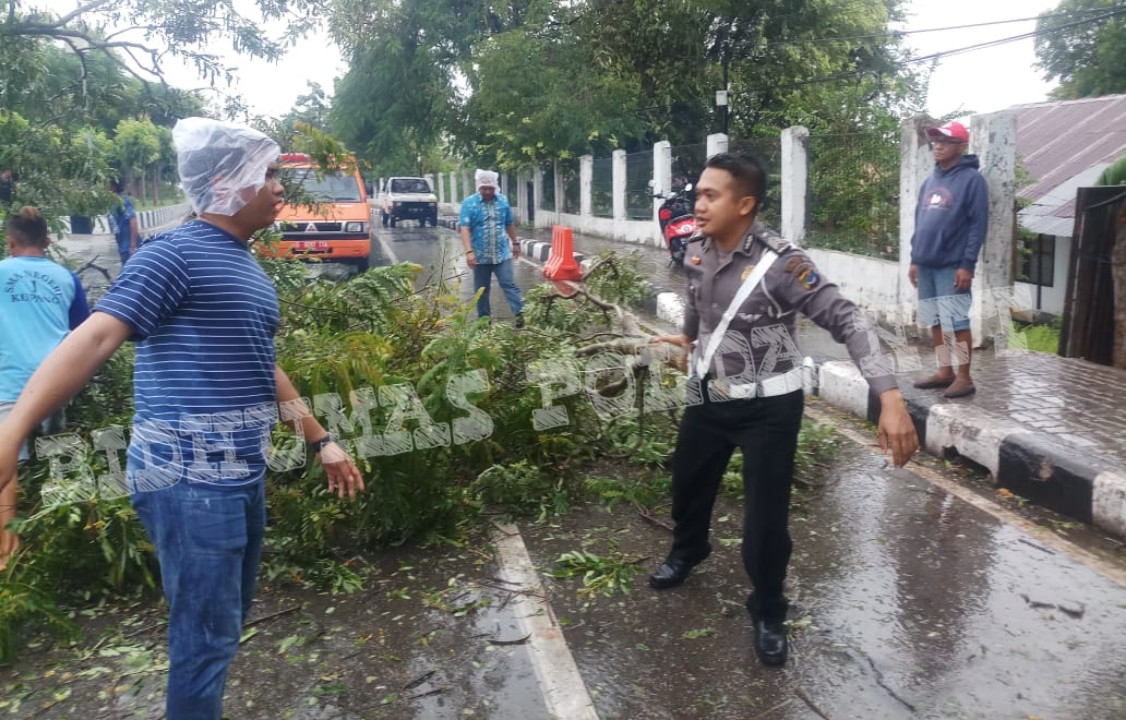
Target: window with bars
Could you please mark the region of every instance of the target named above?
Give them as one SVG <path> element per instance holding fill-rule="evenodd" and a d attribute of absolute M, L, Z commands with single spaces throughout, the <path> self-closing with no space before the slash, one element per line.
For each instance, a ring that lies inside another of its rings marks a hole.
<path fill-rule="evenodd" d="M 1018 268 L 1018 279 L 1024 282 L 1041 286 L 1050 287 L 1054 285 L 1054 270 L 1056 237 L 1048 235 L 1040 234 L 1034 239 L 1023 239 Z"/>

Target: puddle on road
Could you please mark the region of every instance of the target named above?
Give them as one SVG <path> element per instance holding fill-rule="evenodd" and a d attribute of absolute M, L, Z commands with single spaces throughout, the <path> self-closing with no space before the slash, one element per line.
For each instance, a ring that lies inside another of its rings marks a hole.
<path fill-rule="evenodd" d="M 750 623 L 742 605 L 749 587 L 739 557 L 741 510 L 736 498 L 721 498 L 715 514 L 712 557 L 681 588 L 658 593 L 649 589 L 640 573 L 628 595 L 587 601 L 576 596 L 576 584 L 555 584 L 551 600 L 602 718 L 802 719 L 818 717 L 818 711 L 831 718 L 982 718 L 1106 720 L 1126 717 L 1126 590 L 1064 555 L 1029 543 L 1023 533 L 912 475 L 882 470 L 883 460 L 846 442 L 824 492 L 793 517 L 794 557 L 789 578 L 793 640 L 791 661 L 782 671 L 762 667 L 753 656 Z M 671 535 L 645 522 L 628 506 L 617 506 L 612 514 L 591 506 L 552 525 L 522 528 L 536 565 L 547 570 L 559 554 L 582 547 L 598 554 L 614 548 L 629 557 L 648 558 L 641 566 L 647 574 L 664 555 Z"/>

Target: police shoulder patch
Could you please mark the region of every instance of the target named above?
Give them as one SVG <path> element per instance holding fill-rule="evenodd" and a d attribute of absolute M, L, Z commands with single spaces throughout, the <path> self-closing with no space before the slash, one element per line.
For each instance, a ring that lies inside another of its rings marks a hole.
<path fill-rule="evenodd" d="M 818 272 L 810 263 L 801 263 L 795 267 L 792 273 L 801 287 L 806 291 L 810 291 L 818 286 L 821 280 Z"/>

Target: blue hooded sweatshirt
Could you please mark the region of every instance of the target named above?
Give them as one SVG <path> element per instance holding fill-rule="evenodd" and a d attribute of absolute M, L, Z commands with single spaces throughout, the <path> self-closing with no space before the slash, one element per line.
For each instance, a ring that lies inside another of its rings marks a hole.
<path fill-rule="evenodd" d="M 980 161 L 976 155 L 964 155 L 948 171 L 936 166 L 933 173 L 922 185 L 916 212 L 916 225 L 911 244 L 911 264 L 932 267 L 956 266 L 973 272 L 983 243 L 988 225 L 988 190 L 985 180 L 978 171 Z"/>

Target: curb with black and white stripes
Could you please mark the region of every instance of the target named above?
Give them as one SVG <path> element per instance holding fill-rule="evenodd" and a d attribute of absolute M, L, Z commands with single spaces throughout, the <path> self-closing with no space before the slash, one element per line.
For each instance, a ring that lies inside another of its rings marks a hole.
<path fill-rule="evenodd" d="M 139 228 L 144 235 L 147 230 L 156 229 L 175 224 L 187 217 L 191 210 L 190 204 L 185 203 L 149 210 L 140 211 L 136 213 Z M 112 229 L 107 215 L 99 215 L 91 218 L 91 222 L 95 234 L 109 234 Z M 70 217 L 65 215 L 62 219 L 67 234 L 71 234 Z"/>
<path fill-rule="evenodd" d="M 538 263 L 546 263 L 550 255 L 552 242 L 530 239 L 519 239 L 521 253 L 525 258 Z M 442 227 L 453 230 L 458 230 L 457 219 L 447 218 L 439 218 L 438 224 Z M 589 262 L 584 253 L 574 252 L 574 258 L 584 273 L 588 268 Z"/>
<path fill-rule="evenodd" d="M 1037 432 L 1015 421 L 972 404 L 939 402 L 935 399 L 909 397 L 907 403 L 923 448 L 940 459 L 955 456 L 968 459 L 989 470 L 995 485 L 1050 509 L 1099 528 L 1121 539 L 1126 539 L 1126 473 L 1113 461 L 1076 449 L 1047 433 Z M 847 360 L 822 363 L 819 372 L 819 394 L 823 400 L 872 422 L 878 421 L 879 403 L 856 366 Z"/>
<path fill-rule="evenodd" d="M 520 239 L 520 249 L 524 257 L 534 262 L 541 263 L 546 263 L 549 258 L 552 245 L 551 241 L 545 241 L 529 239 Z M 579 252 L 574 252 L 573 255 L 576 262 L 584 273 L 588 270 L 589 262 L 584 254 Z"/>

